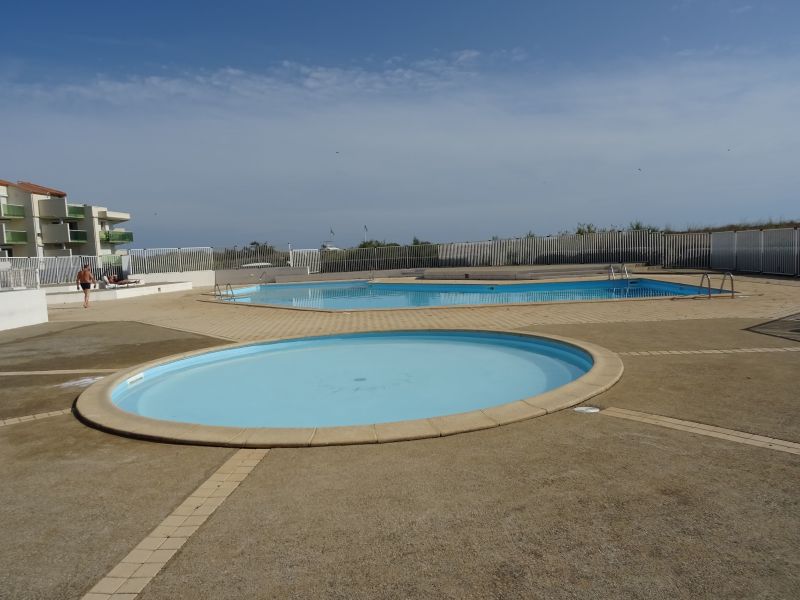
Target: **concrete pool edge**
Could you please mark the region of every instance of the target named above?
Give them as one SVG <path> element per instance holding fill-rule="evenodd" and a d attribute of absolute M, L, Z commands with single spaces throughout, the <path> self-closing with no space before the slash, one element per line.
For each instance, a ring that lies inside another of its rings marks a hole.
<path fill-rule="evenodd" d="M 595 303 L 637 302 L 664 300 L 703 300 L 744 298 L 739 291 L 733 296 L 729 296 L 727 291 L 723 293 L 715 289 L 711 296 L 702 291 L 695 294 L 618 298 L 577 299 L 571 300 L 547 300 L 543 301 L 476 304 L 461 304 L 422 306 L 339 308 L 306 307 L 254 302 L 236 302 L 234 297 L 219 298 L 214 292 L 204 292 L 197 301 L 220 305 L 329 314 L 342 314 L 389 311 L 412 311 L 460 309 L 509 308 L 515 307 Z M 552 280 L 518 280 L 511 282 L 503 280 L 469 281 L 434 280 L 406 282 L 399 282 L 399 284 L 424 286 L 444 284 L 470 286 L 490 286 L 501 287 L 534 284 L 600 282 L 609 281 L 605 278 L 569 278 L 565 280 L 560 278 Z M 358 279 L 326 280 L 314 280 L 303 282 L 289 282 L 265 285 L 292 286 L 369 282 L 373 280 Z M 661 279 L 657 276 L 644 276 L 639 278 L 661 283 L 674 284 L 672 281 Z M 239 291 L 253 287 L 260 287 L 247 284 L 233 289 Z M 677 285 L 700 288 L 692 284 L 678 282 Z M 389 280 L 377 280 L 382 284 L 394 284 Z"/>
<path fill-rule="evenodd" d="M 91 427 L 123 436 L 159 442 L 245 448 L 297 447 L 382 443 L 440 437 L 495 427 L 541 416 L 579 404 L 607 390 L 621 378 L 623 371 L 622 359 L 615 353 L 598 345 L 559 336 L 478 329 L 430 329 L 436 332 L 476 332 L 557 341 L 583 350 L 591 356 L 594 365 L 587 373 L 572 382 L 539 395 L 475 411 L 404 421 L 353 426 L 306 428 L 253 428 L 201 425 L 152 419 L 121 410 L 111 400 L 111 391 L 132 376 L 159 365 L 218 351 L 281 341 L 271 340 L 233 344 L 178 354 L 141 364 L 103 379 L 86 389 L 75 402 L 74 411 L 80 420 Z M 381 333 L 427 331 L 421 330 L 393 330 Z"/>

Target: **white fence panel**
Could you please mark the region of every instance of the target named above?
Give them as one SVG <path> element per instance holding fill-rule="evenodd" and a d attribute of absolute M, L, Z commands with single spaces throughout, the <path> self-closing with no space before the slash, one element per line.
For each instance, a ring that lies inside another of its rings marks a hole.
<path fill-rule="evenodd" d="M 761 264 L 762 272 L 771 274 L 798 275 L 797 266 L 796 229 L 779 229 L 763 230 L 762 247 L 763 254 Z"/>
<path fill-rule="evenodd" d="M 726 231 L 724 232 L 713 232 L 711 235 L 711 269 L 731 271 L 736 270 L 736 232 L 732 231 Z"/>
<path fill-rule="evenodd" d="M 310 273 L 319 273 L 321 268 L 321 259 L 319 249 L 293 249 L 291 252 L 291 263 L 293 267 L 307 267 Z"/>
<path fill-rule="evenodd" d="M 132 249 L 128 251 L 131 274 L 165 273 L 189 271 L 214 270 L 214 260 L 213 249 L 209 247 L 191 247 L 184 248 Z"/>
<path fill-rule="evenodd" d="M 38 271 L 26 258 L 21 258 L 0 257 L 0 289 L 31 289 L 39 287 Z"/>
<path fill-rule="evenodd" d="M 736 270 L 746 272 L 762 272 L 763 235 L 761 230 L 736 231 Z"/>
<path fill-rule="evenodd" d="M 677 234 L 664 234 L 663 266 L 670 268 L 709 268 L 711 251 L 711 237 L 709 233 L 681 233 Z"/>

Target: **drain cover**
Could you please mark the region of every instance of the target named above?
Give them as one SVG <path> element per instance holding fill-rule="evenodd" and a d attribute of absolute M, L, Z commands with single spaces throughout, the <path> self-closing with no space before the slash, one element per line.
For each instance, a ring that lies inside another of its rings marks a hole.
<path fill-rule="evenodd" d="M 600 411 L 601 410 L 597 407 L 589 406 L 581 406 L 579 407 L 574 408 L 574 412 L 585 413 L 583 414 L 590 413 L 596 413 Z"/>

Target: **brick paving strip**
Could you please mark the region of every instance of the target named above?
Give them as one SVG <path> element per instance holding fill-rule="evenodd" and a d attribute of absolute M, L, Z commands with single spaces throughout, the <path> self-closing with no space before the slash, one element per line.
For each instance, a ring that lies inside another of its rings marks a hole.
<path fill-rule="evenodd" d="M 604 415 L 646 423 L 736 442 L 800 455 L 800 444 L 784 440 L 766 437 L 739 431 L 712 426 L 701 423 L 676 419 L 648 413 L 613 407 L 610 407 L 600 412 Z"/>
<path fill-rule="evenodd" d="M 85 595 L 82 600 L 133 600 L 157 574 L 194 533 L 239 485 L 269 451 L 259 449 L 247 449 L 238 451 L 202 484 L 167 517 L 116 566 Z"/>
<path fill-rule="evenodd" d="M 0 376 L 15 376 L 38 375 L 57 375 L 80 374 L 109 373 L 117 372 L 120 369 L 76 369 L 72 370 L 57 370 L 35 371 L 0 371 Z"/>
<path fill-rule="evenodd" d="M 800 346 L 793 346 L 790 347 L 743 348 L 730 349 L 682 350 L 665 350 L 643 351 L 636 351 L 618 352 L 617 354 L 621 356 L 653 356 L 676 355 L 718 354 L 756 353 L 793 352 L 800 352 Z"/>
<path fill-rule="evenodd" d="M 19 423 L 32 421 L 71 413 L 71 407 L 70 409 L 66 409 L 17 417 L 0 419 L 0 427 Z"/>

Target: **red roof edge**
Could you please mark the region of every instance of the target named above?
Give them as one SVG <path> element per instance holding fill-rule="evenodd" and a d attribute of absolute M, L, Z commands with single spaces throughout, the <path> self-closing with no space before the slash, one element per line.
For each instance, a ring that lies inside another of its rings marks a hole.
<path fill-rule="evenodd" d="M 67 196 L 66 192 L 32 183 L 33 182 L 18 181 L 16 186 L 20 188 L 33 193 L 49 195 L 59 197 L 65 197 Z"/>

